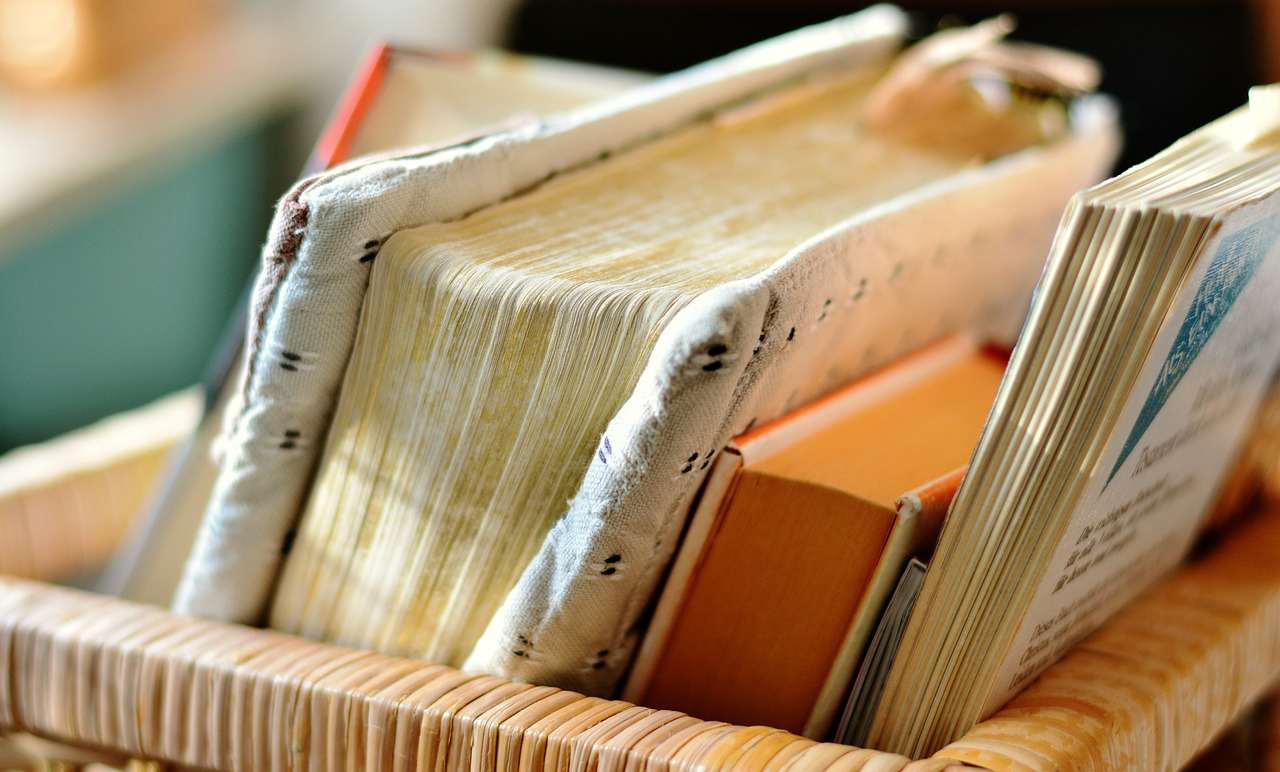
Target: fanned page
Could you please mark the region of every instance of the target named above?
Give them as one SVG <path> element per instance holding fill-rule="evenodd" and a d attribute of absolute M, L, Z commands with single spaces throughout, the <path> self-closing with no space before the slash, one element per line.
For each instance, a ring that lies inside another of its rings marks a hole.
<path fill-rule="evenodd" d="M 454 222 L 397 234 L 378 256 L 359 338 L 321 471 L 282 579 L 271 622 L 281 629 L 459 664 L 577 487 L 607 422 L 634 388 L 658 333 L 699 292 L 765 268 L 790 248 L 857 211 L 963 168 L 969 153 L 919 149 L 868 138 L 858 128 L 858 106 L 880 74 L 878 68 L 806 88 L 739 114 L 695 127 L 549 183 L 534 192 Z"/>
<path fill-rule="evenodd" d="M 983 154 L 972 146 L 912 145 L 862 129 L 859 108 L 883 71 L 878 67 L 825 78 L 756 102 L 544 184 L 531 192 L 451 223 L 421 227 L 392 237 L 378 255 L 356 345 L 318 477 L 280 583 L 270 620 L 276 628 L 460 665 L 578 487 L 589 461 L 615 452 L 600 435 L 634 390 L 659 334 L 692 299 L 719 285 L 763 271 L 796 246 L 853 215 L 971 167 Z M 628 568 L 629 557 L 603 554 L 595 571 L 605 579 Z M 710 372 L 730 361 L 725 346 L 711 346 L 699 367 Z M 704 470 L 710 460 L 699 452 L 682 471 Z"/>
<path fill-rule="evenodd" d="M 882 6 L 776 38 L 539 124 L 527 123 L 445 148 L 412 148 L 374 159 L 364 159 L 297 183 L 278 205 L 249 317 L 245 374 L 226 415 L 219 446 L 224 450 L 214 491 L 173 604 L 187 614 L 251 623 L 265 617 L 277 574 L 316 468 L 353 346 L 373 259 L 389 233 L 427 223 L 454 220 L 532 187 L 558 171 L 579 166 L 662 133 L 818 69 L 886 60 L 899 45 L 907 20 L 899 10 Z M 629 583 L 615 580 L 615 590 Z"/>
<path fill-rule="evenodd" d="M 1246 109 L 1197 132 L 1143 166 L 1077 196 L 1066 213 L 1034 305 L 978 448 L 950 515 L 869 741 L 877 747 L 908 754 L 932 752 L 1002 705 L 1063 653 L 1185 556 L 1272 379 L 1280 344 L 1280 144 L 1247 145 L 1238 139 L 1255 116 Z"/>
<path fill-rule="evenodd" d="M 1185 555 L 1270 382 L 1280 342 L 1280 255 L 1273 254 L 1280 234 L 1280 197 L 1274 197 L 1224 216 L 1165 322 L 1096 468 L 1044 572 L 1044 578 L 997 674 L 983 713 L 993 712 L 1068 648 Z"/>
<path fill-rule="evenodd" d="M 277 209 L 250 317 L 246 374 L 237 401 L 227 412 L 219 478 L 174 604 L 181 612 L 249 623 L 267 617 L 280 568 L 287 558 L 302 561 L 318 573 L 316 591 L 294 582 L 296 605 L 319 618 L 308 622 L 278 602 L 275 615 L 326 635 L 334 605 L 356 615 L 361 642 L 387 635 L 379 603 L 412 603 L 388 613 L 411 616 L 427 605 L 452 602 L 449 625 L 482 624 L 505 576 L 523 571 L 464 662 L 465 669 L 596 693 L 608 692 L 628 667 L 641 618 L 678 540 L 682 521 L 717 450 L 729 440 L 953 331 L 970 328 L 1009 339 L 1024 310 L 1062 205 L 1071 192 L 1095 181 L 1115 156 L 1115 116 L 1104 98 L 1076 99 L 1066 128 L 1061 101 L 1024 100 L 1018 88 L 999 106 L 986 102 L 969 77 L 1021 59 L 998 50 L 981 66 L 949 55 L 924 69 L 958 67 L 951 78 L 908 78 L 905 85 L 949 83 L 960 99 L 924 102 L 976 111 L 965 124 L 992 127 L 969 135 L 1018 147 L 1007 134 L 1047 140 L 992 161 L 983 151 L 898 196 L 841 214 L 834 225 L 799 237 L 756 269 L 701 292 L 689 286 L 648 288 L 645 303 L 688 301 L 663 327 L 650 316 L 636 323 L 660 326 L 647 359 L 605 341 L 598 350 L 622 363 L 644 361 L 629 393 L 585 454 L 585 465 L 555 467 L 556 480 L 481 482 L 503 496 L 513 487 L 573 490 L 543 513 L 516 512 L 513 527 L 492 527 L 511 562 L 456 596 L 445 584 L 462 566 L 445 567 L 438 586 L 400 588 L 398 581 L 424 578 L 435 549 L 487 571 L 481 550 L 447 538 L 418 540 L 418 525 L 377 533 L 380 514 L 343 513 L 344 524 L 303 524 L 295 556 L 286 555 L 314 479 L 334 491 L 399 487 L 433 505 L 455 493 L 410 491 L 414 478 L 450 474 L 465 482 L 471 471 L 428 469 L 401 451 L 427 456 L 457 435 L 372 448 L 352 479 L 337 486 L 319 464 L 327 446 L 341 459 L 358 406 L 346 396 L 337 433 L 329 432 L 341 386 L 379 375 L 387 383 L 378 418 L 404 426 L 418 420 L 405 382 L 433 378 L 402 342 L 374 341 L 365 333 L 353 360 L 358 321 L 375 307 L 364 307 L 371 272 L 393 277 L 391 234 L 429 224 L 466 222 L 700 127 L 718 143 L 769 110 L 768 98 L 783 100 L 857 68 L 889 62 L 906 25 L 902 12 L 882 6 L 751 47 L 601 103 L 441 149 L 417 149 L 351 164 L 298 183 Z M 538 541 L 520 531 L 556 519 L 523 569 L 513 565 L 521 544 Z M 531 243 L 583 215 L 560 212 L 528 227 Z M 578 359 L 552 384 L 570 391 L 588 376 L 592 359 Z M 550 449 L 556 419 L 531 420 L 525 440 Z M 964 51 L 984 47 L 999 30 L 984 27 L 977 36 L 961 33 Z M 489 373 L 503 374 L 501 358 L 532 356 L 522 344 L 490 357 Z M 852 108 L 833 134 L 858 139 L 860 117 Z M 921 111 L 911 89 L 897 89 L 899 107 Z M 432 646 L 405 637 L 395 643 L 421 655 Z M 489 394 L 466 384 L 451 384 L 457 394 L 472 388 L 479 409 Z M 471 449 L 466 457 L 506 465 L 496 454 Z M 371 551 L 390 549 L 373 581 Z M 422 304 L 411 304 L 405 328 L 418 326 Z M 475 340 L 473 332 L 432 329 L 424 332 Z M 1090 84 L 1073 77 L 1067 95 L 1088 92 Z M 768 184 L 725 176 L 725 187 Z M 953 121 L 932 123 L 944 140 Z M 607 413 L 593 402 L 572 408 Z M 786 150 L 775 142 L 759 158 Z M 441 427 L 467 417 L 447 413 Z M 530 296 L 511 297 L 508 312 Z M 469 609 L 467 592 L 483 599 Z"/>

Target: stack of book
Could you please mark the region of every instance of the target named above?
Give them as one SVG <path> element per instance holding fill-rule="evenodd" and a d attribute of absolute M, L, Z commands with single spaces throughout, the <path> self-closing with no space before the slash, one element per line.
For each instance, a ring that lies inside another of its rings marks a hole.
<path fill-rule="evenodd" d="M 441 136 L 406 125 L 416 89 L 431 81 L 465 93 L 458 73 L 434 80 L 378 60 L 378 89 L 366 85 L 320 157 L 420 137 L 432 147 L 355 161 L 303 182 L 282 202 L 251 317 L 245 373 L 228 416 L 224 466 L 176 603 L 181 610 L 379 650 L 587 692 L 623 692 L 643 704 L 923 756 L 960 737 L 1187 555 L 1241 447 L 1280 361 L 1280 197 L 1277 94 L 1261 89 L 1249 106 L 1193 134 L 1146 164 L 1097 186 L 1116 150 L 1114 115 L 1088 62 L 1064 53 L 1000 42 L 1006 20 L 948 32 L 899 54 L 903 17 L 880 7 L 552 117 L 450 116 Z M 550 88 L 523 90 L 536 111 L 584 99 Z M 574 81 L 606 92 L 627 78 L 595 72 Z"/>

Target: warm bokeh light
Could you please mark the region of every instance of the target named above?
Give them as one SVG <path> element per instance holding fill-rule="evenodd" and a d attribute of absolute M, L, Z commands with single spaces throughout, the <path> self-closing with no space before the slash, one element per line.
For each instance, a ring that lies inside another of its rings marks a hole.
<path fill-rule="evenodd" d="M 81 0 L 0 0 L 0 71 L 18 85 L 30 88 L 37 88 L 74 77 L 76 68 L 83 65 L 86 44 L 85 25 L 86 3 Z"/>

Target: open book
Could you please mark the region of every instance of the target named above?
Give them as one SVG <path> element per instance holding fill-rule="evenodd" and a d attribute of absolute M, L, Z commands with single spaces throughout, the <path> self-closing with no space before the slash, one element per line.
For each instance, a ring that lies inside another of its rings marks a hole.
<path fill-rule="evenodd" d="M 676 546 L 685 515 L 716 452 L 732 437 L 959 328 L 1010 339 L 1021 320 L 1055 221 L 1068 194 L 1102 175 L 1115 149 L 1113 112 L 1097 99 L 1022 98 L 1047 88 L 1072 95 L 1089 86 L 1088 66 L 1046 52 L 993 47 L 1000 25 L 953 33 L 918 53 L 896 58 L 905 20 L 897 10 L 882 7 L 769 42 L 597 104 L 451 146 L 354 163 L 300 183 L 281 203 L 251 322 L 246 383 L 229 425 L 229 453 L 176 606 L 184 611 L 227 619 L 270 621 L 286 630 L 594 692 L 607 691 L 627 666 L 638 623 Z M 993 102 L 974 74 L 994 71 L 1014 84 Z M 283 552 L 290 548 L 274 600 L 271 596 Z"/>

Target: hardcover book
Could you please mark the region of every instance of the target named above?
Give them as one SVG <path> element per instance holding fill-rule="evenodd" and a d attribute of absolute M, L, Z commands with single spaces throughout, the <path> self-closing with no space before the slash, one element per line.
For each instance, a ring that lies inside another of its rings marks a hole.
<path fill-rule="evenodd" d="M 246 377 L 226 424 L 227 456 L 175 606 L 189 613 L 272 624 L 284 630 L 595 693 L 610 692 L 630 662 L 641 617 L 673 554 L 686 514 L 718 450 L 731 439 L 958 329 L 1009 341 L 1023 316 L 1053 226 L 1069 193 L 1098 178 L 1114 156 L 1116 127 L 1109 103 L 1087 96 L 1097 73 L 1086 61 L 1058 52 L 1000 45 L 1003 21 L 950 33 L 899 56 L 905 17 L 892 8 L 881 8 L 792 34 L 594 104 L 454 143 L 357 161 L 301 182 L 281 203 L 250 316 Z M 1004 97 L 991 98 L 991 72 L 1000 72 Z"/>
<path fill-rule="evenodd" d="M 870 635 L 907 559 L 930 551 L 998 386 L 1004 361 L 965 336 L 954 336 L 873 374 L 805 408 L 735 439 L 717 460 L 708 477 L 623 692 L 624 699 L 657 708 L 674 709 L 744 725 L 768 725 L 824 740 L 840 711 Z"/>

